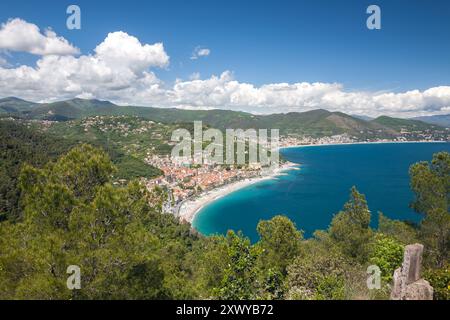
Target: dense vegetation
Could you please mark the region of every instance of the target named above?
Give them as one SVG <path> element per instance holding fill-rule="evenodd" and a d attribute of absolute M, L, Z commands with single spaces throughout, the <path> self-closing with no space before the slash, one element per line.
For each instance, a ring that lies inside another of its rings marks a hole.
<path fill-rule="evenodd" d="M 55 137 L 42 134 L 25 126 L 9 121 L 0 121 L 0 221 L 6 218 L 15 219 L 20 216 L 19 203 L 20 191 L 17 185 L 17 179 L 23 163 L 28 163 L 35 166 L 42 166 L 68 150 L 70 146 L 64 141 Z"/>
<path fill-rule="evenodd" d="M 170 142 L 173 131 L 181 127 L 193 132 L 193 123 L 175 125 L 173 124 L 159 123 L 139 117 L 133 116 L 97 116 L 77 120 L 62 122 L 55 122 L 51 124 L 47 130 L 50 133 L 71 140 L 86 142 L 90 144 L 96 144 L 113 148 L 141 160 L 145 159 L 149 152 L 160 155 L 165 154 L 170 154 L 171 148 L 168 143 Z"/>
<path fill-rule="evenodd" d="M 381 116 L 371 121 L 371 122 L 387 127 L 391 128 L 399 132 L 402 128 L 409 131 L 424 130 L 429 130 L 433 126 L 429 124 L 418 120 L 406 119 L 394 118 L 386 116 Z"/>
<path fill-rule="evenodd" d="M 19 205 L 20 190 L 17 185 L 17 180 L 21 167 L 26 163 L 40 167 L 53 160 L 81 142 L 88 142 L 106 151 L 118 169 L 115 175 L 115 179 L 123 179 L 130 180 L 139 177 L 154 177 L 161 174 L 160 170 L 144 163 L 143 160 L 131 155 L 127 154 L 113 143 L 108 143 L 107 139 L 97 139 L 91 138 L 87 135 L 81 135 L 71 134 L 66 124 L 64 128 L 68 132 L 65 136 L 60 130 L 56 130 L 49 132 L 44 132 L 39 129 L 39 124 L 35 123 L 27 123 L 23 124 L 17 121 L 0 120 L 0 221 L 7 218 L 14 219 L 20 216 L 21 211 Z"/>
<path fill-rule="evenodd" d="M 303 235 L 289 219 L 283 216 L 260 222 L 257 229 L 261 239 L 253 245 L 243 234 L 231 231 L 225 236 L 204 237 L 193 232 L 188 224 L 181 224 L 171 215 L 161 214 L 161 204 L 165 196 L 161 190 L 147 191 L 136 182 L 120 187 L 112 186 L 112 177 L 117 170 L 105 152 L 86 144 L 77 146 L 54 162 L 40 168 L 29 164 L 22 167 L 18 181 L 20 189 L 23 214 L 18 221 L 5 221 L 0 224 L 0 299 L 28 298 L 33 299 L 207 299 L 361 299 L 388 298 L 392 272 L 401 264 L 404 245 L 419 241 L 425 245 L 425 277 L 435 287 L 435 299 L 448 299 L 450 232 L 449 200 L 450 190 L 450 153 L 437 153 L 430 163 L 424 162 L 413 165 L 410 171 L 412 188 L 416 195 L 413 208 L 425 217 L 419 226 L 389 219 L 380 213 L 378 230 L 371 229 L 369 223 L 371 216 L 365 197 L 354 187 L 341 212 L 336 214 L 327 230 L 317 231 L 312 239 L 304 239 Z M 368 290 L 366 284 L 366 267 L 375 263 L 382 269 L 383 287 L 379 290 Z M 68 290 L 66 286 L 68 265 L 80 265 L 82 286 L 80 290 Z"/>

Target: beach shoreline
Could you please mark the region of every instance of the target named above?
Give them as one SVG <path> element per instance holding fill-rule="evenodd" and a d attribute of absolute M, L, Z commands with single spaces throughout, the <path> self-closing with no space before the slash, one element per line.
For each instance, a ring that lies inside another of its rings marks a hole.
<path fill-rule="evenodd" d="M 180 207 L 177 217 L 181 220 L 192 224 L 199 211 L 212 202 L 229 194 L 236 191 L 256 183 L 273 179 L 283 174 L 284 171 L 294 170 L 300 166 L 300 164 L 289 162 L 287 162 L 269 174 L 241 180 L 224 185 L 206 192 L 202 193 L 194 199 L 185 201 Z"/>

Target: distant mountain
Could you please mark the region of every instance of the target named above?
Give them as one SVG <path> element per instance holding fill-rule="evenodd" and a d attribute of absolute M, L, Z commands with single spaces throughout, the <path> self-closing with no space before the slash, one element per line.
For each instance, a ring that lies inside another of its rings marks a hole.
<path fill-rule="evenodd" d="M 40 105 L 35 103 L 24 100 L 14 97 L 10 97 L 6 98 L 0 99 L 0 114 L 3 113 L 26 113 L 30 111 L 34 106 L 38 105 Z"/>
<path fill-rule="evenodd" d="M 412 119 L 418 120 L 431 124 L 433 124 L 445 127 L 450 128 L 450 114 L 446 114 L 448 115 L 439 115 L 427 116 L 423 116 L 414 118 Z"/>
<path fill-rule="evenodd" d="M 381 116 L 369 122 L 373 123 L 378 124 L 382 126 L 390 128 L 396 131 L 404 130 L 411 131 L 420 131 L 429 130 L 442 129 L 441 127 L 433 124 L 426 123 L 422 121 L 418 120 L 396 118 L 385 116 Z"/>
<path fill-rule="evenodd" d="M 238 127 L 244 128 L 280 128 L 281 132 L 285 134 L 305 134 L 315 136 L 333 135 L 338 134 L 347 133 L 352 135 L 371 134 L 378 130 L 379 126 L 372 124 L 360 119 L 355 118 L 340 112 L 332 112 L 321 109 L 298 113 L 294 112 L 285 114 L 276 114 L 260 116 L 253 116 L 246 122 L 240 122 Z"/>
<path fill-rule="evenodd" d="M 381 127 L 339 112 L 331 112 L 321 109 L 299 113 L 295 112 L 284 114 L 258 115 L 242 112 L 226 110 L 184 110 L 173 108 L 161 108 L 126 106 L 119 106 L 106 101 L 75 99 L 36 106 L 28 116 L 35 119 L 43 119 L 61 121 L 99 115 L 131 115 L 145 118 L 160 122 L 171 123 L 202 121 L 206 124 L 219 129 L 234 128 L 246 129 L 251 128 L 259 129 L 266 128 L 279 128 L 283 134 L 304 134 L 320 136 L 347 133 L 355 135 L 359 135 L 363 133 L 372 134 Z"/>
<path fill-rule="evenodd" d="M 102 115 L 108 115 L 115 110 L 122 108 L 108 101 L 93 100 L 89 100 L 76 98 L 69 100 L 43 104 L 34 107 L 29 115 L 29 117 L 37 119 L 42 119 L 60 121 L 65 121 L 67 120 L 84 118 L 89 116 Z"/>
<path fill-rule="evenodd" d="M 58 121 L 63 121 L 103 115 L 108 116 L 126 115 L 139 117 L 165 123 L 190 123 L 196 120 L 201 121 L 205 124 L 219 129 L 234 128 L 249 129 L 247 128 L 263 129 L 279 128 L 281 134 L 292 134 L 316 136 L 327 136 L 346 133 L 361 138 L 388 138 L 399 135 L 401 129 L 409 131 L 443 129 L 435 125 L 431 125 L 417 120 L 399 119 L 384 116 L 368 121 L 340 112 L 332 112 L 320 109 L 304 112 L 293 112 L 284 114 L 254 115 L 250 113 L 226 110 L 184 110 L 173 108 L 163 108 L 128 106 L 119 106 L 108 101 L 76 99 L 43 104 L 34 104 L 15 98 L 7 98 L 11 107 L 14 103 L 21 108 L 21 116 L 30 119 L 42 119 Z M 14 112 L 17 116 L 18 106 Z"/>
<path fill-rule="evenodd" d="M 368 116 L 362 115 L 356 115 L 352 114 L 351 116 L 355 118 L 356 118 L 366 121 L 370 121 L 374 119 L 374 118 Z"/>

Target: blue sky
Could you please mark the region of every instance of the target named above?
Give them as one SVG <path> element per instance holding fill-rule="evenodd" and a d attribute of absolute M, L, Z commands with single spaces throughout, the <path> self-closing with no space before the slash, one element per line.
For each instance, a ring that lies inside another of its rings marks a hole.
<path fill-rule="evenodd" d="M 417 89 L 422 91 L 435 87 L 450 85 L 450 1 L 400 0 L 379 1 L 352 0 L 338 1 L 328 0 L 302 1 L 236 0 L 146 1 L 41 1 L 3 0 L 0 4 L 0 22 L 4 23 L 11 18 L 20 18 L 43 29 L 49 27 L 79 49 L 83 55 L 93 54 L 94 48 L 103 41 L 109 32 L 122 31 L 139 39 L 142 44 L 162 42 L 166 53 L 170 58 L 170 64 L 164 68 L 152 68 L 157 77 L 167 85 L 172 84 L 178 78 L 186 80 L 195 73 L 199 73 L 202 80 L 214 75 L 218 76 L 228 69 L 239 83 L 250 83 L 256 87 L 276 83 L 339 83 L 348 92 L 388 92 L 399 93 Z M 80 5 L 82 16 L 82 30 L 68 30 L 66 26 L 66 9 L 69 4 Z M 382 30 L 367 30 L 366 25 L 366 9 L 372 3 L 381 7 Z M 32 65 L 41 57 L 24 52 L 10 52 L 3 57 L 12 65 L 23 64 Z M 210 55 L 191 60 L 192 52 L 199 46 L 210 50 Z"/>

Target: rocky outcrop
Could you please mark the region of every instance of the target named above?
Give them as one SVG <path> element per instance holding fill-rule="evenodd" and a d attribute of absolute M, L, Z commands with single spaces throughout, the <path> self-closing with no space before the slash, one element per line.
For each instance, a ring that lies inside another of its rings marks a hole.
<path fill-rule="evenodd" d="M 393 278 L 393 288 L 391 294 L 391 300 L 433 300 L 433 289 L 427 281 L 421 278 L 422 257 L 423 251 L 423 245 L 419 244 L 405 246 L 404 259 L 401 267 L 395 270 Z"/>

